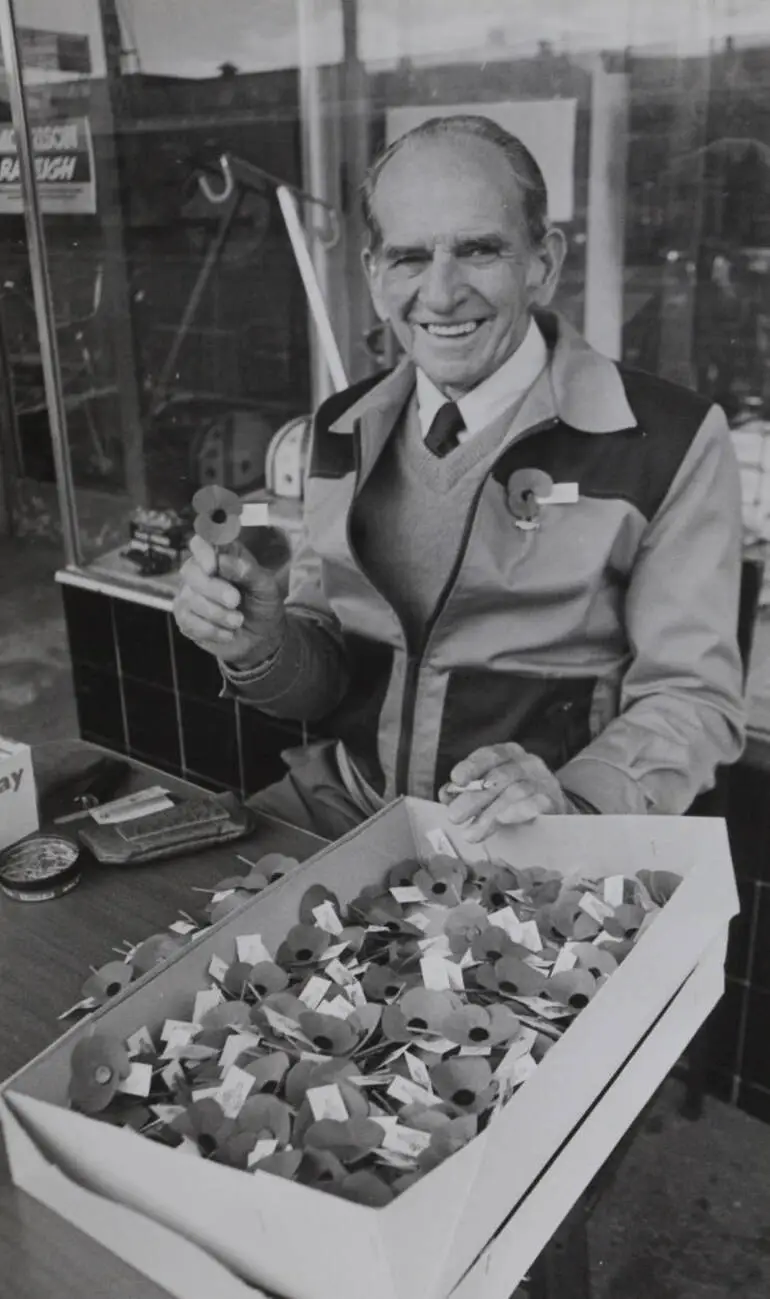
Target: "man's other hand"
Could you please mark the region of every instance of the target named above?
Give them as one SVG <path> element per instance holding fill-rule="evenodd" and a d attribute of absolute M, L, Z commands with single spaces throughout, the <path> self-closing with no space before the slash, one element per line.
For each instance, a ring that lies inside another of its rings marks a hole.
<path fill-rule="evenodd" d="M 182 586 L 174 602 L 173 613 L 180 631 L 203 649 L 235 667 L 256 666 L 274 654 L 282 643 L 285 621 L 282 598 L 274 576 L 262 567 L 244 547 L 237 543 L 231 549 L 217 554 L 211 545 L 196 535 L 190 542 L 190 556 L 181 569 Z"/>
<path fill-rule="evenodd" d="M 450 819 L 457 824 L 469 823 L 463 832 L 470 841 L 480 841 L 495 831 L 497 827 L 529 822 L 544 814 L 567 814 L 574 811 L 558 781 L 541 759 L 529 753 L 519 745 L 511 742 L 480 748 L 455 767 L 451 773 L 450 784 L 443 787 L 439 794 L 440 801 L 448 805 Z M 466 787 L 476 781 L 483 787 L 457 792 L 458 787 Z"/>

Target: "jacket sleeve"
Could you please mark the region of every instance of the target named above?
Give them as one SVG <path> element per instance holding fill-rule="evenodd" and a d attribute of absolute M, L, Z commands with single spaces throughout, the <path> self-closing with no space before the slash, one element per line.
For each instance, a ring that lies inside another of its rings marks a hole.
<path fill-rule="evenodd" d="M 737 637 L 741 552 L 741 502 L 738 470 L 724 414 L 712 406 L 695 437 L 664 500 L 644 534 L 627 589 L 625 610 L 630 662 L 622 682 L 619 713 L 594 740 L 558 773 L 562 786 L 604 813 L 684 813 L 698 794 L 713 785 L 716 767 L 737 760 L 743 748 L 745 726 L 741 666 Z"/>
<path fill-rule="evenodd" d="M 279 718 L 311 722 L 320 720 L 334 710 L 346 692 L 349 680 L 347 657 L 340 626 L 324 595 L 320 560 L 311 545 L 306 527 L 291 564 L 288 596 L 285 604 L 286 622 L 284 639 L 278 651 L 267 661 L 250 669 L 236 670 L 220 662 L 225 694 L 235 693 L 267 714 Z"/>

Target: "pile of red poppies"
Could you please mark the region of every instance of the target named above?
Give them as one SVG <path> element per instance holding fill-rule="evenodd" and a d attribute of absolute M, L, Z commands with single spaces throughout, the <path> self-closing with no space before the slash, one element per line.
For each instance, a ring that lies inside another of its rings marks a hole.
<path fill-rule="evenodd" d="M 244 1170 L 276 1174 L 372 1206 L 383 1205 L 473 1138 L 536 1070 L 539 1062 L 623 960 L 681 880 L 673 873 L 648 871 L 594 881 L 492 860 L 468 865 L 454 856 L 396 864 L 381 885 L 366 888 L 345 907 L 324 886 L 314 885 L 303 896 L 296 923 L 272 951 L 258 932 L 236 938 L 235 960 L 211 959 L 208 986 L 193 996 L 187 1021 L 167 1020 L 155 1035 L 143 1027 L 126 1042 L 98 1032 L 80 1040 L 71 1054 L 71 1106 L 192 1154 Z M 215 908 L 269 882 L 270 863 L 264 860 L 247 876 L 223 881 Z M 127 981 L 119 972 L 132 956 L 98 973 L 108 996 Z"/>

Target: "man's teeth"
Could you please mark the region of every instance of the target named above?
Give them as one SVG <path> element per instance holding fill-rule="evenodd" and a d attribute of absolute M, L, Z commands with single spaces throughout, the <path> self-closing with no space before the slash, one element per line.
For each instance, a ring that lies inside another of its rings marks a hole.
<path fill-rule="evenodd" d="M 470 334 L 476 331 L 480 324 L 476 320 L 456 324 L 426 324 L 424 327 L 429 334 L 441 337 L 456 337 Z"/>

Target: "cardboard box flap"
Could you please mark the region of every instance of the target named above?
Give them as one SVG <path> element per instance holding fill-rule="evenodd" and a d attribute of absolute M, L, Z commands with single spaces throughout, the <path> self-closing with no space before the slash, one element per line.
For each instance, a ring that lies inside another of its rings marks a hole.
<path fill-rule="evenodd" d="M 395 1299 L 377 1223 L 379 1212 L 271 1175 L 246 1173 L 161 1146 L 124 1129 L 113 1127 L 9 1091 L 5 1098 L 9 1109 L 20 1119 L 45 1156 L 52 1158 L 68 1177 L 145 1214 L 202 1247 L 240 1277 L 296 1299 L 314 1299 L 323 1283 L 323 1293 L 333 1295 L 337 1281 L 349 1289 L 366 1276 L 367 1299 Z M 303 1223 L 312 1221 L 312 1230 L 303 1241 Z"/>
<path fill-rule="evenodd" d="M 45 1158 L 6 1104 L 0 1099 L 4 1135 L 19 1183 L 25 1191 L 49 1206 L 78 1229 L 96 1237 L 102 1244 L 129 1265 L 136 1267 L 139 1260 L 144 1271 L 153 1281 L 179 1299 L 268 1299 L 264 1292 L 240 1280 L 199 1247 L 146 1216 L 75 1184 Z"/>

